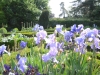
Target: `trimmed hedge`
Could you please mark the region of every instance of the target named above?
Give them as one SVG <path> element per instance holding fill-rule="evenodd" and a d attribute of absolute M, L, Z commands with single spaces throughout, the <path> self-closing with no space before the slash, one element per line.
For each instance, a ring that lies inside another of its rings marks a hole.
<path fill-rule="evenodd" d="M 52 18 L 54 19 L 50 19 L 49 22 L 49 27 L 53 27 L 53 28 L 57 25 L 55 24 L 60 24 L 65 26 L 63 27 L 67 27 L 67 28 L 73 25 L 74 24 L 78 24 L 76 25 L 80 24 L 83 24 L 85 26 L 93 27 L 93 24 L 95 24 L 99 27 L 100 27 L 99 23 L 100 25 L 100 21 L 98 20 L 91 21 L 88 19 L 68 19 L 56 18 Z"/>

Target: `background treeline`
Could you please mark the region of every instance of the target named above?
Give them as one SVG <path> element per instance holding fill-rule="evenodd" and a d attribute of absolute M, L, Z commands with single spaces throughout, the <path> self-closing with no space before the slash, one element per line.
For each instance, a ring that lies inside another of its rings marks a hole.
<path fill-rule="evenodd" d="M 20 23 L 25 22 L 29 22 L 33 21 L 33 22 L 37 19 L 39 18 L 40 14 L 41 14 L 43 9 L 49 9 L 48 6 L 48 1 L 50 0 L 0 0 L 0 27 L 3 27 L 1 26 L 6 24 L 9 26 L 6 28 L 10 29 L 16 27 L 20 29 L 21 29 L 21 25 L 23 25 Z"/>
<path fill-rule="evenodd" d="M 39 24 L 44 26 L 44 28 L 53 27 L 55 27 L 56 24 L 62 24 L 66 27 L 69 27 L 74 24 L 84 24 L 86 26 L 93 26 L 93 24 L 96 24 L 98 27 L 100 23 L 99 20 L 100 22 L 100 0 L 85 0 L 84 2 L 81 0 L 76 0 L 72 2 L 72 6 L 70 11 L 68 12 L 67 13 L 68 16 L 67 17 L 59 18 L 54 18 L 54 14 L 51 12 L 50 11 L 50 7 L 48 5 L 49 0 L 0 0 L 0 27 L 7 27 L 5 28 L 9 31 L 14 28 L 18 28 L 20 30 L 22 29 L 22 25 L 25 23 L 27 26 L 27 23 L 35 23 L 33 24 L 39 23 Z M 63 10 L 62 14 L 66 12 L 66 11 L 64 12 L 65 9 L 63 4 L 62 10 Z"/>

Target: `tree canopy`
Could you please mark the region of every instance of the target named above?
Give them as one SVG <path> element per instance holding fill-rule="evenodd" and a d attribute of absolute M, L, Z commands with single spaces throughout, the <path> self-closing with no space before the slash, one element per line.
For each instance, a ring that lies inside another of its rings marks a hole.
<path fill-rule="evenodd" d="M 86 0 L 84 1 L 80 0 L 76 0 L 72 2 L 73 4 L 71 12 L 73 12 L 73 16 L 78 16 L 76 17 L 80 16 L 78 17 L 82 16 L 80 17 L 86 17 L 92 19 L 90 20 L 96 19 L 100 19 L 100 15 L 97 14 L 100 13 L 99 9 L 100 7 L 100 0 Z"/>
<path fill-rule="evenodd" d="M 0 11 L 2 11 L 3 12 L 5 17 L 3 18 L 7 17 L 6 18 L 7 21 L 6 21 L 8 25 L 8 27 L 14 28 L 15 27 L 21 28 L 21 22 L 30 22 L 35 20 L 39 17 L 42 12 L 42 11 L 44 8 L 48 9 L 48 1 L 50 0 L 0 0 L 0 4 L 1 2 L 0 7 Z"/>

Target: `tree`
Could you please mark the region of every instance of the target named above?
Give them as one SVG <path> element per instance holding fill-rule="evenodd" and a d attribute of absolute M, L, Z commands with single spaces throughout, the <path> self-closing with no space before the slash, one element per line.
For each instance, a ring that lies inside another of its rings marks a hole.
<path fill-rule="evenodd" d="M 6 5 L 3 7 L 3 11 L 5 12 L 5 16 L 6 16 L 8 22 L 8 26 L 12 28 L 17 27 L 20 29 L 21 29 L 21 22 L 30 22 L 36 18 L 37 17 L 33 14 L 34 13 L 26 8 L 28 8 L 27 5 L 22 2 L 20 2 L 12 1 L 11 3 Z"/>
<path fill-rule="evenodd" d="M 80 10 L 82 12 L 80 13 L 81 15 L 86 17 L 89 18 L 91 19 L 89 20 L 93 20 L 94 19 L 93 12 L 98 10 L 95 8 L 100 7 L 100 3 L 99 5 L 100 1 L 100 0 L 84 0 L 86 1 L 79 3 L 81 4 L 77 6 L 72 8 L 72 12 L 75 12 L 79 14 Z"/>
<path fill-rule="evenodd" d="M 44 9 L 39 19 L 39 25 L 41 25 L 45 28 L 47 28 L 49 21 L 49 12 L 46 8 L 45 11 Z"/>
<path fill-rule="evenodd" d="M 34 3 L 38 9 L 43 10 L 44 9 L 48 9 L 49 8 L 48 5 L 49 0 L 34 0 Z"/>
<path fill-rule="evenodd" d="M 21 28 L 21 22 L 30 22 L 38 19 L 38 18 L 42 12 L 43 9 L 46 8 L 48 9 L 48 1 L 50 0 L 0 0 L 1 3 L 2 1 L 2 8 L 1 7 L 0 9 L 2 9 L 2 11 L 3 11 L 5 16 L 7 20 L 8 26 L 12 28 L 16 27 L 20 28 L 19 31 Z"/>
<path fill-rule="evenodd" d="M 62 15 L 64 19 L 66 16 L 65 17 L 66 13 L 69 17 L 68 11 L 67 11 L 64 6 L 64 2 L 61 2 L 60 5 L 62 13 L 58 16 L 61 17 Z"/>

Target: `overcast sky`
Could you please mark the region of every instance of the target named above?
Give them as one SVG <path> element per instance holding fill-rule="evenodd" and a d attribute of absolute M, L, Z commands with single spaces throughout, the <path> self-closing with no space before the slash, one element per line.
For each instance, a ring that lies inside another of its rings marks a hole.
<path fill-rule="evenodd" d="M 60 12 L 61 14 L 60 7 L 60 3 L 63 2 L 64 2 L 65 8 L 68 10 L 70 10 L 70 6 L 73 4 L 69 2 L 76 1 L 74 0 L 50 0 L 49 3 L 49 5 L 51 9 L 52 13 L 56 14 L 55 15 L 55 17 L 59 17 Z"/>
<path fill-rule="evenodd" d="M 64 2 L 64 3 L 66 10 L 70 10 L 72 3 L 69 3 L 76 0 L 50 0 L 49 3 L 49 5 L 51 9 L 52 13 L 56 14 L 55 15 L 55 17 L 59 17 L 60 12 L 61 14 L 60 7 L 60 3 L 63 2 Z M 86 1 L 84 0 L 83 0 L 81 1 Z"/>

